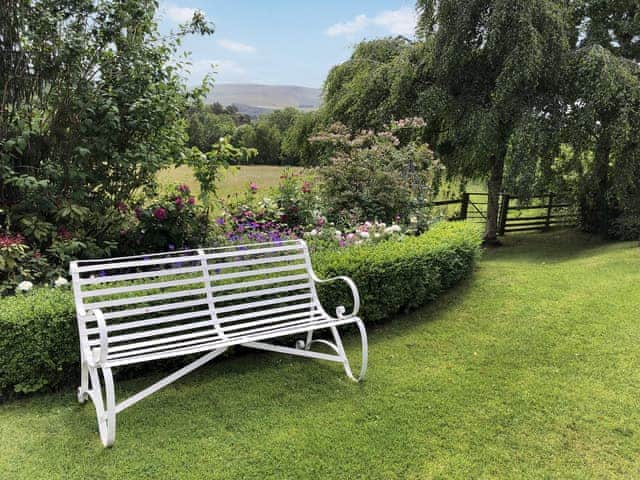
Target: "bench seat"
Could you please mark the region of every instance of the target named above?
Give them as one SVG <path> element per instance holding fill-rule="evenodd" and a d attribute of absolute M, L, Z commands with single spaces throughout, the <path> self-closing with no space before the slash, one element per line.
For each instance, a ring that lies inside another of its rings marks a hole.
<path fill-rule="evenodd" d="M 70 266 L 78 323 L 82 372 L 78 396 L 80 403 L 91 398 L 96 408 L 102 441 L 107 447 L 115 441 L 115 414 L 219 355 L 232 346 L 241 346 L 340 362 L 349 378 L 357 381 L 364 378 L 367 360 L 367 340 L 363 321 L 358 317 L 359 297 L 355 284 L 345 276 L 321 281 L 313 271 L 307 246 L 302 240 L 179 251 L 151 255 L 71 262 Z M 115 403 L 112 368 L 188 355 L 205 355 L 120 404 Z M 315 284 L 338 280 L 345 281 L 352 291 L 354 310 L 346 316 L 344 307 L 337 307 L 335 317 L 327 313 L 318 298 Z M 337 327 L 350 323 L 357 324 L 362 340 L 362 361 L 360 375 L 353 376 Z M 302 335 L 293 348 L 264 342 L 271 339 Z M 328 329 L 333 336 L 333 342 L 313 338 L 313 331 Z M 333 351 L 329 354 L 310 349 L 313 344 L 321 344 Z"/>

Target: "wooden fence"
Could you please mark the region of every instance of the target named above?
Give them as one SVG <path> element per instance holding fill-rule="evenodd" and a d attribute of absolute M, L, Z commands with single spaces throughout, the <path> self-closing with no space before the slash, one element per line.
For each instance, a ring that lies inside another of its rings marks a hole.
<path fill-rule="evenodd" d="M 504 193 L 499 196 L 498 231 L 500 235 L 512 232 L 540 230 L 544 231 L 552 227 L 563 226 L 569 227 L 577 224 L 578 217 L 575 206 L 558 195 L 551 193 L 532 197 L 525 202 L 514 196 Z M 448 200 L 437 201 L 433 204 L 450 218 L 456 220 L 468 220 L 480 223 L 486 222 L 487 202 L 489 196 L 485 193 L 477 193 L 470 192 L 461 194 L 461 198 Z M 460 206 L 452 212 L 451 207 Z"/>

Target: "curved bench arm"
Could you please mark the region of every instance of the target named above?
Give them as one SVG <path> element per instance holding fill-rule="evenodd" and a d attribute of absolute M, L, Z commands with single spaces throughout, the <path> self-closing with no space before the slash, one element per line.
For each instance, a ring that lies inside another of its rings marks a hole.
<path fill-rule="evenodd" d="M 360 299 L 358 290 L 356 285 L 351 278 L 344 276 L 340 276 L 334 277 L 327 279 L 321 279 L 314 273 L 316 272 L 311 271 L 312 279 L 317 283 L 327 283 L 339 280 L 344 281 L 350 288 L 352 293 L 354 304 L 353 311 L 349 314 L 345 316 L 345 306 L 340 306 L 336 307 L 336 316 L 340 319 L 344 319 L 354 317 L 358 314 L 360 307 Z"/>
<path fill-rule="evenodd" d="M 99 358 L 95 360 L 102 364 L 107 361 L 108 345 L 108 337 L 106 324 L 103 312 L 98 308 L 88 311 L 88 315 L 92 315 L 95 316 L 99 333 L 100 348 L 99 351 Z"/>

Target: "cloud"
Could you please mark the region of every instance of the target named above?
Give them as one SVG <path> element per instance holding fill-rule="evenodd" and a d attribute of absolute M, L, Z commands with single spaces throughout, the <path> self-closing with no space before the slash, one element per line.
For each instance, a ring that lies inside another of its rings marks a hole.
<path fill-rule="evenodd" d="M 221 39 L 217 41 L 218 45 L 225 49 L 238 53 L 254 53 L 256 50 L 256 48 L 250 45 L 245 44 L 227 39 Z"/>
<path fill-rule="evenodd" d="M 353 20 L 337 23 L 329 27 L 325 32 L 329 36 L 351 36 L 366 29 L 371 26 L 376 26 L 384 28 L 390 34 L 397 35 L 412 36 L 415 31 L 417 20 L 417 15 L 415 10 L 410 7 L 402 7 L 396 10 L 387 10 L 379 13 L 373 17 L 369 17 L 364 14 L 357 15 Z"/>
<path fill-rule="evenodd" d="M 176 23 L 182 23 L 190 21 L 197 9 L 186 7 L 179 7 L 170 3 L 169 5 L 165 5 L 163 9 L 166 13 L 168 19 Z"/>
<path fill-rule="evenodd" d="M 412 7 L 402 7 L 396 10 L 392 10 L 384 11 L 379 14 L 373 19 L 373 23 L 386 28 L 392 35 L 399 35 L 410 36 L 414 35 L 417 22 L 417 13 Z"/>
<path fill-rule="evenodd" d="M 365 29 L 369 22 L 369 20 L 367 16 L 363 14 L 357 16 L 352 20 L 347 22 L 337 23 L 329 27 L 325 32 L 328 36 L 336 36 L 351 35 Z"/>

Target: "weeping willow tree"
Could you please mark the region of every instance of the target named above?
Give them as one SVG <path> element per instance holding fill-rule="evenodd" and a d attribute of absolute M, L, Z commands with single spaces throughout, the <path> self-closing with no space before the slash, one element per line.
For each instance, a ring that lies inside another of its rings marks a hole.
<path fill-rule="evenodd" d="M 547 134 L 553 130 L 550 125 L 562 109 L 559 93 L 564 76 L 563 70 L 574 36 L 569 15 L 562 3 L 550 0 L 419 0 L 417 5 L 419 13 L 419 37 L 430 46 L 431 60 L 426 67 L 422 104 L 433 104 L 431 117 L 437 119 L 440 130 L 434 140 L 436 149 L 445 162 L 450 173 L 468 177 L 483 177 L 487 179 L 488 200 L 485 236 L 485 243 L 497 243 L 499 197 L 508 169 L 527 170 L 541 152 L 543 146 L 552 145 Z"/>

